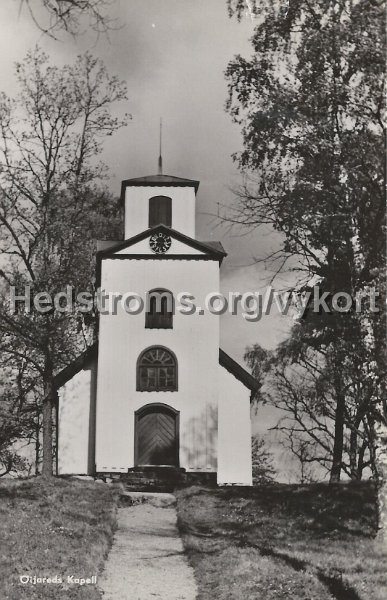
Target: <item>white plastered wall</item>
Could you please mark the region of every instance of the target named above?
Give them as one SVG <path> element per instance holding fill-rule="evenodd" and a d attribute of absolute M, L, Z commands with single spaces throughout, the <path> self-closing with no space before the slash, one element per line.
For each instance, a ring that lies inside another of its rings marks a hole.
<path fill-rule="evenodd" d="M 219 393 L 218 416 L 218 466 L 217 481 L 219 485 L 228 484 L 252 485 L 251 429 L 250 406 L 250 390 L 223 367 L 219 365 Z"/>
<path fill-rule="evenodd" d="M 87 368 L 83 369 L 59 389 L 58 396 L 58 475 L 73 474 L 92 474 L 94 470 L 95 419 L 95 404 L 96 360 L 91 361 Z"/>
<path fill-rule="evenodd" d="M 145 329 L 145 313 L 129 315 L 119 309 L 117 315 L 100 315 L 96 450 L 97 471 L 123 472 L 134 466 L 134 412 L 144 405 L 159 402 L 169 405 L 180 412 L 180 466 L 192 471 L 217 471 L 217 428 L 219 328 L 219 317 L 208 313 L 203 314 L 185 315 L 176 310 L 173 329 Z M 160 260 L 106 259 L 102 262 L 101 287 L 107 291 L 113 291 L 123 295 L 129 291 L 138 293 L 143 299 L 149 290 L 160 287 L 170 290 L 176 297 L 179 292 L 185 291 L 194 295 L 199 306 L 204 306 L 204 298 L 209 292 L 219 290 L 219 266 L 217 261 L 203 260 Z M 165 346 L 174 352 L 178 361 L 178 392 L 136 392 L 136 366 L 138 357 L 143 350 L 154 345 Z"/>
<path fill-rule="evenodd" d="M 125 240 L 149 228 L 149 198 L 156 196 L 166 196 L 172 198 L 172 228 L 192 238 L 195 238 L 195 204 L 196 200 L 194 187 L 166 186 L 127 186 L 125 194 Z"/>

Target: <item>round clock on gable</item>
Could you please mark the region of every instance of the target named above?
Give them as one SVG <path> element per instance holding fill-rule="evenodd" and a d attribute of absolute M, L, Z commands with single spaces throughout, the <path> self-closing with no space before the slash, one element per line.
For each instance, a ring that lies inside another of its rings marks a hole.
<path fill-rule="evenodd" d="M 171 245 L 172 240 L 170 236 L 164 233 L 160 232 L 152 235 L 149 240 L 149 244 L 152 251 L 158 254 L 162 254 L 168 251 Z"/>

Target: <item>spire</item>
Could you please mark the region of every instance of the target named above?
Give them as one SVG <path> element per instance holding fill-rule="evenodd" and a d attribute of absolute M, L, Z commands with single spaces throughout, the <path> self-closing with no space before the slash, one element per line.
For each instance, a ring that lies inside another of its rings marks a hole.
<path fill-rule="evenodd" d="M 160 118 L 160 132 L 159 149 L 158 168 L 158 174 L 161 175 L 162 173 L 162 118 Z"/>

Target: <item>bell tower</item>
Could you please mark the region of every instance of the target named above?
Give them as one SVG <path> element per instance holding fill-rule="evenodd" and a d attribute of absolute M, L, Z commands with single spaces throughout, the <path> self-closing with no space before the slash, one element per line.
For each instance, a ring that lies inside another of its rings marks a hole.
<path fill-rule="evenodd" d="M 195 239 L 195 227 L 196 195 L 199 185 L 199 181 L 181 178 L 168 175 L 159 174 L 150 176 L 124 180 L 121 189 L 121 201 L 124 205 L 125 215 L 125 228 L 124 238 L 128 239 L 150 228 L 163 224 L 190 237 Z"/>

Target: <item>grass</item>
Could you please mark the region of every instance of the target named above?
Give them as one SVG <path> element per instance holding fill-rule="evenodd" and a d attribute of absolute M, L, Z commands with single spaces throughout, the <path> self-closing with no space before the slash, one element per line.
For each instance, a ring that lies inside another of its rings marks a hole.
<path fill-rule="evenodd" d="M 75 600 L 100 600 L 101 596 L 96 586 L 91 584 L 81 586 L 67 583 L 67 575 L 78 577 L 90 577 L 97 574 L 109 549 L 115 528 L 115 500 L 110 486 L 77 480 L 54 480 L 50 482 L 38 478 L 21 481 L 7 480 L 0 481 L 0 600 Z M 63 577 L 63 584 L 20 584 L 19 575 Z"/>
<path fill-rule="evenodd" d="M 177 492 L 179 524 L 187 554 L 194 568 L 199 590 L 198 600 L 345 600 L 387 600 L 387 553 L 375 544 L 376 524 L 376 490 L 370 483 L 353 484 L 293 486 L 276 484 L 254 488 L 235 487 L 216 489 L 193 487 Z M 116 524 L 115 514 L 116 500 L 110 486 L 91 482 L 55 479 L 49 483 L 39 478 L 22 481 L 0 480 L 0 600 L 101 600 L 96 585 L 79 586 L 66 583 L 66 576 L 87 577 L 98 574 L 109 549 Z M 64 584 L 20 584 L 19 575 L 62 576 Z"/>
<path fill-rule="evenodd" d="M 387 600 L 387 552 L 376 545 L 376 490 L 369 483 L 329 485 L 322 484 L 302 486 L 276 484 L 254 488 L 229 487 L 220 489 L 190 488 L 178 492 L 178 519 L 185 547 L 191 563 L 194 568 L 199 590 L 199 600 Z"/>

